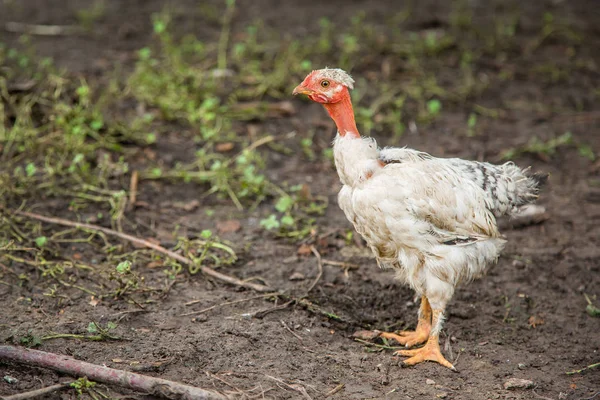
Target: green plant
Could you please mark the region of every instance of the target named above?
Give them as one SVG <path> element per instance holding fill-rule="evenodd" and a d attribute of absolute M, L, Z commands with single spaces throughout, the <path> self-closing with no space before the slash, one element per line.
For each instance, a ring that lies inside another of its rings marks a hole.
<path fill-rule="evenodd" d="M 501 158 L 506 160 L 514 158 L 523 154 L 535 154 L 545 159 L 549 159 L 556 154 L 558 148 L 566 146 L 575 146 L 581 156 L 593 161 L 597 158 L 592 148 L 587 144 L 579 142 L 573 135 L 571 132 L 566 132 L 559 136 L 551 138 L 546 141 L 543 141 L 536 137 L 533 137 L 526 145 L 516 148 L 511 148 L 506 150 L 502 153 Z"/>
<path fill-rule="evenodd" d="M 71 383 L 70 386 L 71 387 L 76 390 L 77 394 L 81 396 L 85 393 L 89 392 L 91 390 L 95 387 L 96 383 L 88 380 L 87 377 L 82 377 Z"/>

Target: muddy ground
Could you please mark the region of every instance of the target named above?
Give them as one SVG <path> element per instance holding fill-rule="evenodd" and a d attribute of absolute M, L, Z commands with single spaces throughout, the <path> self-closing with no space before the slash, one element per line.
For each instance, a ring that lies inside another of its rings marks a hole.
<path fill-rule="evenodd" d="M 600 361 L 600 319 L 586 314 L 586 297 L 600 296 L 600 164 L 582 156 L 579 147 L 566 144 L 549 156 L 516 154 L 515 163 L 549 172 L 552 178 L 539 199 L 550 217 L 540 224 L 504 230 L 509 242 L 497 265 L 484 278 L 458 289 L 451 303 L 442 338 L 443 351 L 460 372 L 454 373 L 430 362 L 403 370 L 392 353 L 354 341 L 351 334 L 360 329 L 399 329 L 415 325 L 418 306 L 410 289 L 392 281 L 393 272 L 378 269 L 360 240 L 345 240 L 350 225 L 336 205 L 338 177 L 328 160 L 309 161 L 299 153 L 270 156 L 267 175 L 273 180 L 309 185 L 312 194 L 326 196 L 330 203 L 325 216 L 318 218 L 319 237 L 304 242 L 316 247 L 323 259 L 359 265 L 348 269 L 325 262 L 322 276 L 305 298 L 340 318 L 341 322 L 294 303 L 274 309 L 286 301 L 258 298 L 257 293 L 202 276 L 183 273 L 167 284 L 164 272 L 155 265 L 135 265 L 147 283 L 169 288 L 143 305 L 112 298 L 96 299 L 81 290 L 65 289 L 60 298 L 47 296 L 35 267 L 13 261 L 5 266 L 17 273 L 34 273 L 34 280 L 22 285 L 7 273 L 1 286 L 0 341 L 14 344 L 27 334 L 84 333 L 90 321 L 117 323 L 114 334 L 126 340 L 91 341 L 75 339 L 44 340 L 38 349 L 69 355 L 84 361 L 138 372 L 229 393 L 239 398 L 320 399 L 343 383 L 332 399 L 535 399 L 588 399 L 600 392 L 600 368 L 572 375 L 565 374 Z M 567 19 L 585 35 L 576 53 L 596 64 L 584 72 L 572 70 L 566 78 L 544 84 L 521 75 L 485 95 L 481 102 L 491 108 L 512 100 L 525 106 L 510 109 L 500 118 L 488 119 L 476 136 L 465 137 L 464 113 L 448 110 L 432 123 L 398 137 L 372 132 L 383 145 L 406 145 L 437 155 L 498 161 L 501 150 L 525 145 L 531 137 L 549 138 L 568 132 L 600 154 L 600 117 L 597 106 L 600 83 L 600 8 L 592 1 L 510 2 L 521 11 L 517 39 L 526 42 L 546 11 Z M 126 210 L 126 230 L 144 237 L 153 237 L 167 247 L 173 246 L 172 233 L 177 225 L 182 233 L 213 229 L 234 246 L 239 260 L 219 270 L 242 279 L 257 277 L 274 289 L 301 298 L 318 275 L 317 258 L 299 241 L 279 238 L 258 226 L 271 204 L 267 203 L 250 212 L 240 212 L 229 201 L 199 196 L 208 189 L 201 184 L 142 180 L 137 191 L 141 206 Z M 99 83 L 112 73 L 114 62 L 131 69 L 137 51 L 152 39 L 151 14 L 162 10 L 164 1 L 108 1 L 90 33 L 31 37 L 40 55 L 51 57 L 70 73 Z M 232 24 L 234 34 L 256 19 L 283 33 L 298 36 L 318 31 L 318 19 L 325 16 L 341 26 L 362 10 L 366 22 L 386 29 L 381 20 L 405 7 L 390 1 L 281 2 L 258 0 L 238 3 Z M 0 2 L 0 27 L 9 21 L 54 25 L 74 24 L 76 11 L 87 6 L 87 1 L 5 1 Z M 316 143 L 324 148 L 334 135 L 333 126 L 319 107 L 294 98 L 294 115 L 252 124 L 258 129 L 287 141 L 292 130 L 301 136 L 317 125 Z M 17 378 L 17 383 L 0 382 L 0 395 L 16 394 L 67 379 L 54 372 L 0 361 L 0 376 Z M 178 34 L 193 33 L 207 42 L 219 40 L 220 24 L 205 19 L 196 1 L 179 1 L 176 29 Z M 450 8 L 444 1 L 412 2 L 412 14 L 406 26 L 413 32 L 446 26 Z M 27 203 L 36 212 L 74 220 L 97 213 L 93 208 L 71 212 L 63 200 L 40 198 Z M 160 159 L 185 159 L 190 143 L 175 131 L 152 148 Z M 99 246 L 64 245 L 64 256 L 103 260 Z M 491 21 L 504 7 L 472 0 L 476 20 Z M 510 377 L 532 380 L 536 388 L 507 390 L 502 386 Z M 116 398 L 135 395 L 115 387 L 101 386 L 101 392 Z M 18 34 L 0 31 L 0 42 L 17 44 Z M 538 111 L 526 104 L 555 104 L 553 111 Z M 543 52 L 562 54 L 562 45 L 549 43 Z M 240 221 L 240 230 L 222 227 L 225 220 Z M 76 398 L 75 392 L 64 392 L 46 398 Z M 189 204 L 199 198 L 199 206 L 173 207 L 173 203 Z M 214 309 L 196 315 L 180 316 L 216 305 Z M 377 54 L 369 70 L 379 74 Z M 518 71 L 522 60 L 508 60 Z M 301 76 L 290 76 L 291 90 Z M 47 236 L 57 227 L 43 226 Z M 207 2 L 222 11 L 221 2 Z M 216 212 L 210 217 L 204 212 L 208 207 Z M 403 73 L 399 67 L 391 75 Z"/>

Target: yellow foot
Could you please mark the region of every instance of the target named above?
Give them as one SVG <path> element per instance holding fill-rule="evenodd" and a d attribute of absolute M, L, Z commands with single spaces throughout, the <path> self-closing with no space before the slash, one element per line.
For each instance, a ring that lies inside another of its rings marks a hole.
<path fill-rule="evenodd" d="M 422 348 L 410 350 L 398 350 L 393 354 L 411 357 L 402 362 L 402 367 L 412 366 L 425 361 L 432 361 L 437 362 L 453 371 L 458 372 L 454 366 L 448 361 L 444 357 L 441 353 L 438 340 L 436 337 L 430 337 L 426 345 Z"/>
<path fill-rule="evenodd" d="M 392 339 L 401 344 L 406 346 L 407 349 L 413 346 L 427 342 L 429 336 L 429 332 L 430 328 L 426 329 L 418 329 L 414 331 L 402 331 L 397 334 L 395 333 L 383 332 L 378 336 L 388 339 Z"/>

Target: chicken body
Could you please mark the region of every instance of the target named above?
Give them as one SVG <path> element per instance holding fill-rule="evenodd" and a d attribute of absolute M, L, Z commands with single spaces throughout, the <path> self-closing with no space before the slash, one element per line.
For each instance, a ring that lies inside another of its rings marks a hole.
<path fill-rule="evenodd" d="M 481 276 L 497 259 L 505 243 L 497 228 L 496 217 L 516 211 L 518 207 L 534 200 L 544 177 L 527 173 L 511 163 L 499 165 L 455 159 L 435 158 L 426 153 L 404 148 L 389 148 L 379 149 L 374 139 L 360 137 L 355 125 L 349 97 L 345 97 L 351 78 L 336 69 L 335 79 L 327 69 L 312 72 L 295 92 L 308 94 L 313 100 L 323 103 L 336 123 L 339 130 L 333 145 L 336 168 L 343 186 L 338 197 L 339 205 L 356 230 L 367 242 L 381 267 L 395 269 L 397 279 L 413 288 L 422 299 L 417 328 L 414 332 L 382 333 L 384 337 L 394 339 L 408 347 L 426 342 L 424 347 L 414 350 L 400 350 L 399 354 L 411 357 L 403 363 L 411 365 L 427 360 L 436 361 L 454 370 L 453 366 L 440 353 L 438 340 L 447 304 L 451 299 L 457 284 Z M 326 88 L 315 95 L 323 80 L 327 81 Z"/>
<path fill-rule="evenodd" d="M 426 295 L 433 309 L 444 309 L 453 294 L 455 286 L 460 282 L 480 276 L 489 265 L 496 260 L 505 242 L 499 235 L 493 213 L 485 206 L 493 204 L 493 200 L 472 178 L 448 160 L 429 157 L 425 154 L 403 149 L 392 149 L 399 157 L 393 159 L 402 161 L 381 165 L 380 161 L 387 150 L 379 152 L 373 140 L 337 136 L 334 145 L 334 153 L 337 169 L 343 186 L 338 197 L 339 204 L 348 219 L 370 246 L 381 268 L 395 268 L 398 280 L 409 285 L 420 295 Z"/>

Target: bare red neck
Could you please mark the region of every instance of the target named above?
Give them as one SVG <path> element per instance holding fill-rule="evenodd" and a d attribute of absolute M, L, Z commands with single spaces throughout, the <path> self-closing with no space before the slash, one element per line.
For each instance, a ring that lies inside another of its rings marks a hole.
<path fill-rule="evenodd" d="M 344 87 L 341 94 L 341 100 L 334 103 L 323 103 L 323 104 L 330 116 L 334 121 L 337 127 L 340 136 L 344 136 L 349 135 L 349 137 L 361 137 L 356 126 L 351 99 L 348 89 Z"/>

